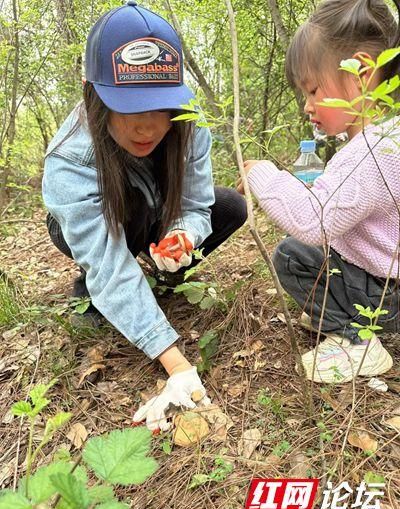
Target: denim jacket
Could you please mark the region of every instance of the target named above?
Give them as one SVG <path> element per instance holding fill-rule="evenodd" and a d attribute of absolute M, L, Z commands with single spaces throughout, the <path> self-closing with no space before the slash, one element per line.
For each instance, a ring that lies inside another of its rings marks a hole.
<path fill-rule="evenodd" d="M 93 304 L 111 324 L 117 328 L 126 338 L 152 359 L 157 357 L 178 339 L 178 335 L 168 321 L 157 303 L 138 262 L 128 249 L 124 231 L 121 224 L 119 239 L 109 233 L 102 210 L 102 201 L 98 186 L 92 139 L 85 125 L 81 124 L 76 132 L 60 144 L 77 120 L 76 108 L 65 121 L 49 145 L 46 155 L 42 190 L 45 206 L 60 224 L 66 242 L 70 248 L 74 259 L 87 272 L 86 283 Z M 211 140 L 210 132 L 204 128 L 196 128 L 193 139 L 193 145 L 186 158 L 187 164 L 182 197 L 182 217 L 168 229 L 178 227 L 189 231 L 195 237 L 195 246 L 200 245 L 211 232 L 210 207 L 214 202 L 214 191 L 210 156 Z"/>

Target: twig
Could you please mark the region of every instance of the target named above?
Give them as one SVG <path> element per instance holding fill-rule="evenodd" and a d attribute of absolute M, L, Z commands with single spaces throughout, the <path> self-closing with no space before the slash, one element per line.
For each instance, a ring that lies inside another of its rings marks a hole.
<path fill-rule="evenodd" d="M 18 219 L 14 219 L 4 220 L 0 221 L 0 224 L 16 223 L 21 222 L 32 223 L 39 224 L 43 224 L 43 220 L 36 220 L 24 218 L 20 218 Z"/>
<path fill-rule="evenodd" d="M 278 298 L 287 324 L 291 346 L 299 369 L 300 379 L 305 400 L 307 414 L 310 416 L 314 414 L 313 403 L 307 383 L 300 353 L 290 315 L 276 271 L 269 255 L 256 228 L 255 223 L 252 200 L 246 174 L 244 168 L 243 158 L 240 143 L 239 131 L 240 113 L 239 65 L 237 34 L 235 22 L 235 16 L 232 5 L 230 0 L 225 0 L 229 16 L 230 29 L 232 44 L 233 70 L 234 111 L 233 134 L 237 160 L 240 174 L 243 183 L 247 205 L 248 217 L 248 221 L 251 233 L 266 263 L 271 274 L 277 293 Z"/>
<path fill-rule="evenodd" d="M 13 491 L 16 491 L 19 456 L 21 442 L 21 438 L 22 426 L 23 416 L 21 416 L 20 419 L 18 438 L 17 445 L 16 460 L 14 473 L 13 486 Z M 36 331 L 38 342 L 38 354 L 35 367 L 34 372 L 32 376 L 28 390 L 28 393 L 25 399 L 27 401 L 31 389 L 37 372 L 41 352 L 41 348 L 40 335 Z"/>

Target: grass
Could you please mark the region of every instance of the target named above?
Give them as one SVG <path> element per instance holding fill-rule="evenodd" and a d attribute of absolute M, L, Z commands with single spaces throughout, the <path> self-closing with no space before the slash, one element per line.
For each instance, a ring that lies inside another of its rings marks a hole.
<path fill-rule="evenodd" d="M 19 291 L 4 272 L 0 272 L 0 327 L 11 327 L 17 325 L 23 315 L 24 304 L 22 296 Z"/>

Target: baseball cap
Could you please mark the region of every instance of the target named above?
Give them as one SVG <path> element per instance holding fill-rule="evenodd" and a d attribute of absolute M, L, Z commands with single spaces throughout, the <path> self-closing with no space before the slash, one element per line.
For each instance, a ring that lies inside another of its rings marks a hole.
<path fill-rule="evenodd" d="M 86 80 L 92 83 L 97 93 L 106 106 L 115 112 L 128 114 L 159 110 L 182 109 L 182 104 L 187 104 L 194 95 L 183 81 L 183 59 L 181 43 L 177 34 L 170 24 L 160 16 L 145 8 L 138 6 L 135 0 L 129 0 L 126 4 L 107 12 L 95 23 L 88 36 L 86 48 Z"/>

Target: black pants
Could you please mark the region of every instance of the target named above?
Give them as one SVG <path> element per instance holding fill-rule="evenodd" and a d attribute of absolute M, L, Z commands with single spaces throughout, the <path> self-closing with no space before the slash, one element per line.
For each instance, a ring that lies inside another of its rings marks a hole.
<path fill-rule="evenodd" d="M 246 203 L 241 195 L 232 189 L 215 187 L 215 202 L 211 209 L 211 218 L 212 232 L 198 248 L 203 248 L 204 257 L 209 254 L 227 239 L 239 228 L 243 225 L 247 217 Z M 132 220 L 124 227 L 128 248 L 135 257 L 141 252 L 148 253 L 149 243 L 160 241 L 157 237 L 159 229 L 159 224 L 151 222 L 151 213 L 143 194 L 139 192 L 136 198 L 136 209 L 141 212 L 132 215 Z M 50 237 L 55 246 L 65 255 L 73 259 L 71 251 L 64 238 L 59 223 L 48 213 L 47 220 L 47 225 Z M 85 272 L 81 269 L 82 274 L 74 283 L 73 295 L 81 297 L 89 296 L 85 283 Z M 191 266 L 197 265 L 198 261 L 194 259 Z M 186 270 L 190 267 L 186 267 L 182 270 Z"/>
<path fill-rule="evenodd" d="M 340 273 L 330 273 L 327 296 L 321 330 L 343 335 L 355 343 L 359 342 L 358 331 L 350 325 L 352 321 L 366 325 L 370 320 L 360 316 L 353 304 L 359 304 L 374 310 L 379 306 L 385 283 L 384 279 L 373 276 L 362 269 L 346 261 L 334 250 L 330 248 L 329 269 L 338 269 Z M 306 245 L 292 237 L 287 237 L 277 246 L 273 258 L 273 262 L 278 274 L 282 286 L 311 318 L 313 327 L 318 328 L 320 319 L 326 284 L 326 271 L 325 256 L 322 247 L 318 247 Z M 378 324 L 382 327 L 384 332 L 398 332 L 400 328 L 399 299 L 398 281 L 390 280 L 382 307 L 390 312 L 386 315 L 381 315 Z"/>

